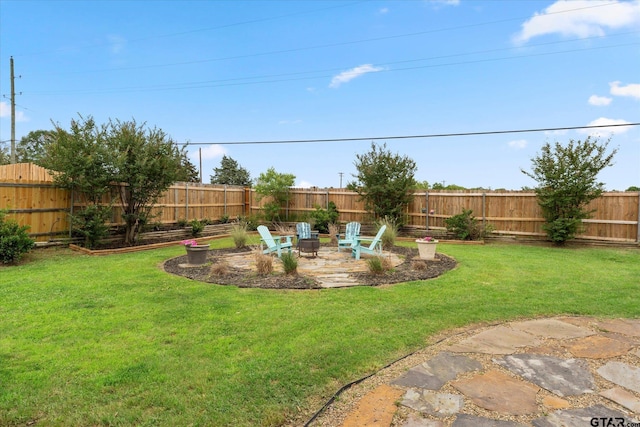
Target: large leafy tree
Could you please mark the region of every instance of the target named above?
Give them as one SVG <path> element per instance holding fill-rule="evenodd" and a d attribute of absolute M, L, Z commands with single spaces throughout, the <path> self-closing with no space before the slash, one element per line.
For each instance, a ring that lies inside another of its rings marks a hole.
<path fill-rule="evenodd" d="M 51 142 L 55 131 L 47 130 L 35 130 L 22 137 L 16 146 L 16 155 L 18 163 L 34 163 L 42 166 L 43 159 L 45 155 L 47 144 Z"/>
<path fill-rule="evenodd" d="M 219 168 L 214 168 L 214 175 L 210 176 L 211 180 L 211 184 L 220 184 L 244 186 L 251 186 L 251 179 L 248 170 L 240 166 L 237 161 L 230 157 L 223 155 Z"/>
<path fill-rule="evenodd" d="M 387 149 L 384 143 L 381 147 L 372 142 L 370 151 L 363 154 L 357 154 L 354 164 L 359 173 L 353 175 L 356 181 L 348 183 L 347 188 L 358 193 L 365 204 L 365 209 L 374 215 L 376 219 L 386 217 L 398 224 L 402 223 L 402 214 L 405 207 L 412 199 L 412 192 L 416 186 L 415 173 L 417 169 L 415 161 L 408 157 L 394 154 Z"/>
<path fill-rule="evenodd" d="M 553 145 L 546 143 L 542 148 L 541 153 L 532 159 L 532 171 L 521 171 L 539 183 L 535 190 L 545 221 L 543 227 L 549 239 L 557 244 L 563 244 L 574 237 L 580 231 L 582 220 L 589 218 L 592 212 L 586 209 L 587 204 L 600 196 L 604 189 L 604 183 L 597 181 L 597 176 L 600 171 L 611 165 L 616 149 L 607 154 L 607 150 L 610 140 L 602 144 L 595 138 L 587 137 L 584 141 L 572 140 L 565 146 L 557 142 Z"/>
<path fill-rule="evenodd" d="M 294 184 L 296 175 L 283 173 L 279 173 L 272 167 L 265 172 L 261 173 L 256 181 L 255 189 L 258 201 L 266 197 L 270 199 L 263 207 L 265 214 L 265 219 L 270 220 L 280 220 L 280 210 L 287 205 L 290 197 L 290 189 Z"/>
<path fill-rule="evenodd" d="M 81 115 L 78 120 L 72 120 L 68 131 L 55 124 L 55 129 L 47 134 L 48 142 L 43 145 L 44 150 L 38 162 L 42 166 L 54 172 L 53 177 L 54 181 L 58 186 L 71 190 L 75 198 L 86 203 L 85 207 L 71 215 L 71 219 L 75 232 L 84 236 L 87 247 L 93 247 L 104 237 L 108 234 L 108 227 L 106 223 L 111 215 L 111 205 L 102 198 L 110 191 L 110 185 L 115 178 L 114 155 L 106 146 L 107 130 L 106 126 L 98 126 L 92 118 L 84 119 Z"/>
<path fill-rule="evenodd" d="M 151 210 L 156 203 L 161 194 L 165 191 L 175 182 L 183 179 L 186 173 L 184 169 L 185 148 L 179 149 L 176 143 L 163 131 L 157 128 L 146 128 L 144 123 L 139 124 L 133 121 L 110 121 L 108 127 L 107 148 L 116 155 L 114 164 L 116 181 L 122 184 L 118 188 L 125 224 L 125 243 L 130 244 L 136 240 L 138 234 L 142 228 L 150 219 Z"/>
<path fill-rule="evenodd" d="M 4 143 L 0 142 L 0 165 L 2 165 L 9 164 L 11 159 L 10 158 L 9 148 Z"/>

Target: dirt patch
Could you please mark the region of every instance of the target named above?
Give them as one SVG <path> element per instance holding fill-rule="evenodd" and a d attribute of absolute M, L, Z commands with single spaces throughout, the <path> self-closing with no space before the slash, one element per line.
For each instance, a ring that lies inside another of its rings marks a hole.
<path fill-rule="evenodd" d="M 250 252 L 249 248 L 238 249 L 230 248 L 228 249 L 209 250 L 208 263 L 202 266 L 192 267 L 185 267 L 187 260 L 186 255 L 171 259 L 164 263 L 164 269 L 169 273 L 204 282 L 226 285 L 233 285 L 245 288 L 250 287 L 272 289 L 314 289 L 321 288 L 320 282 L 311 276 L 296 274 L 273 273 L 268 275 L 260 275 L 253 271 L 228 265 L 225 256 L 233 253 Z M 392 270 L 382 274 L 362 273 L 350 273 L 362 286 L 375 286 L 435 278 L 457 266 L 455 260 L 442 254 L 436 254 L 436 261 L 424 261 L 417 259 L 418 253 L 417 249 L 402 247 L 393 247 L 391 251 L 403 257 L 404 261 Z M 226 264 L 222 269 L 219 264 Z"/>

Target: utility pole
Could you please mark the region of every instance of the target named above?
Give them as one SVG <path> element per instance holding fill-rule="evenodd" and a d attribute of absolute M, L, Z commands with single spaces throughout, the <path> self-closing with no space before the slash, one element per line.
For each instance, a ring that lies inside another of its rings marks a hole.
<path fill-rule="evenodd" d="M 12 164 L 16 164 L 16 156 L 15 152 L 16 148 L 15 139 L 15 98 L 14 69 L 14 65 L 13 58 L 11 55 L 10 60 L 10 70 L 11 102 L 11 156 L 10 160 Z"/>
<path fill-rule="evenodd" d="M 340 187 L 338 188 L 342 189 L 342 178 L 344 173 L 343 172 L 339 172 L 340 180 Z"/>

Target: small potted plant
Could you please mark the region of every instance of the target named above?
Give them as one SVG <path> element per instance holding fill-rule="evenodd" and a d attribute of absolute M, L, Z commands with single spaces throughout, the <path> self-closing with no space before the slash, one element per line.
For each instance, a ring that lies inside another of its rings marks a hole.
<path fill-rule="evenodd" d="M 209 244 L 203 245 L 199 245 L 195 239 L 189 239 L 181 242 L 185 247 L 187 254 L 188 264 L 195 265 L 200 265 L 206 263 L 209 248 Z"/>
<path fill-rule="evenodd" d="M 416 242 L 418 246 L 419 254 L 420 259 L 431 260 L 435 260 L 436 246 L 439 241 L 430 236 L 425 237 L 416 239 Z"/>

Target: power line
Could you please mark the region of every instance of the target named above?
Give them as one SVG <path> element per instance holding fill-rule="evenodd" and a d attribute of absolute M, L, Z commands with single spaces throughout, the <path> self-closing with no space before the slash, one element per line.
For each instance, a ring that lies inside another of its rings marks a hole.
<path fill-rule="evenodd" d="M 263 141 L 212 142 L 196 142 L 178 143 L 178 145 L 252 145 L 275 144 L 311 143 L 326 142 L 344 142 L 386 140 L 409 139 L 441 138 L 448 137 L 473 136 L 506 134 L 540 132 L 574 130 L 584 129 L 605 128 L 635 126 L 640 125 L 640 121 L 636 123 L 602 125 L 579 126 L 569 127 L 545 128 L 522 129 L 516 130 L 483 131 L 460 133 L 429 134 L 419 135 L 390 136 L 376 137 L 336 138 L 328 139 L 281 140 Z"/>

